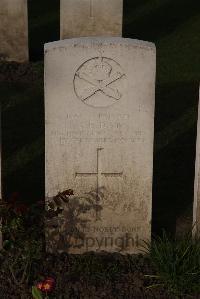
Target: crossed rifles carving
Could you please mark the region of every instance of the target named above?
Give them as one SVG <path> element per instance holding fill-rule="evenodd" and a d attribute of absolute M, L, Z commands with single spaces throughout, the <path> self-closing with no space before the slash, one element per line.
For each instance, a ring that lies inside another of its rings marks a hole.
<path fill-rule="evenodd" d="M 113 88 L 109 86 L 112 84 L 123 77 L 124 75 L 126 75 L 119 72 L 114 73 L 116 74 L 110 75 L 109 74 L 108 78 L 101 80 L 94 79 L 90 76 L 85 73 L 77 72 L 76 75 L 78 77 L 91 85 L 91 87 L 85 90 L 84 91 L 82 95 L 82 100 L 85 101 L 99 91 L 103 93 L 109 97 L 114 98 L 112 99 L 118 100 L 120 99 L 122 95 L 121 94 L 118 90 L 117 88 Z"/>

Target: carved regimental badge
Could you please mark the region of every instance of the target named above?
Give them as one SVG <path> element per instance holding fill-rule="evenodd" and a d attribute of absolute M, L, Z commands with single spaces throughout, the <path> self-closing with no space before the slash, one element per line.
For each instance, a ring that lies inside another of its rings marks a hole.
<path fill-rule="evenodd" d="M 125 86 L 126 78 L 125 74 L 118 63 L 112 59 L 104 57 L 95 57 L 83 63 L 78 69 L 75 74 L 74 79 L 74 89 L 76 94 L 78 98 L 88 105 L 95 107 L 106 107 L 111 105 L 119 101 L 122 97 L 124 92 Z"/>

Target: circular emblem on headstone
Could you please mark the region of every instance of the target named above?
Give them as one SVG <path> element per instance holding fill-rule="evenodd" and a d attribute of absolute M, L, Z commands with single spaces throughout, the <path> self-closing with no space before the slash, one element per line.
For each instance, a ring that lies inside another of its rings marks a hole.
<path fill-rule="evenodd" d="M 83 63 L 77 70 L 74 77 L 74 89 L 77 96 L 81 101 L 88 105 L 95 107 L 106 107 L 111 105 L 119 101 L 122 97 L 125 90 L 125 85 L 126 77 L 121 67 L 117 62 L 112 59 L 104 57 L 95 57 Z"/>

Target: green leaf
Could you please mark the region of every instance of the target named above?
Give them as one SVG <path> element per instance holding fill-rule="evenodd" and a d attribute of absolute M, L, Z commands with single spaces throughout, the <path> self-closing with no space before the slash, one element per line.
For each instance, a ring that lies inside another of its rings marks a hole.
<path fill-rule="evenodd" d="M 42 299 L 43 298 L 42 295 L 41 291 L 36 287 L 34 285 L 32 288 L 32 294 L 34 299 Z"/>

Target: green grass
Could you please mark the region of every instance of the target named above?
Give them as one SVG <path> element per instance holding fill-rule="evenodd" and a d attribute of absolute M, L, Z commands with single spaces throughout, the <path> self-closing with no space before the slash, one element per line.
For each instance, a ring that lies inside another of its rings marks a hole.
<path fill-rule="evenodd" d="M 153 276 L 156 280 L 156 282 L 148 287 L 149 288 L 157 287 L 161 285 L 170 293 L 176 296 L 176 298 L 180 298 L 184 295 L 195 295 L 199 294 L 200 290 L 200 244 L 199 240 L 193 240 L 191 236 L 187 235 L 183 238 L 179 240 L 172 240 L 167 237 L 165 232 L 162 237 L 158 237 L 153 240 L 151 244 L 146 244 L 146 248 L 148 253 L 149 253 L 150 259 L 157 273 L 157 274 Z M 151 279 L 152 277 L 150 274 L 149 276 Z"/>

